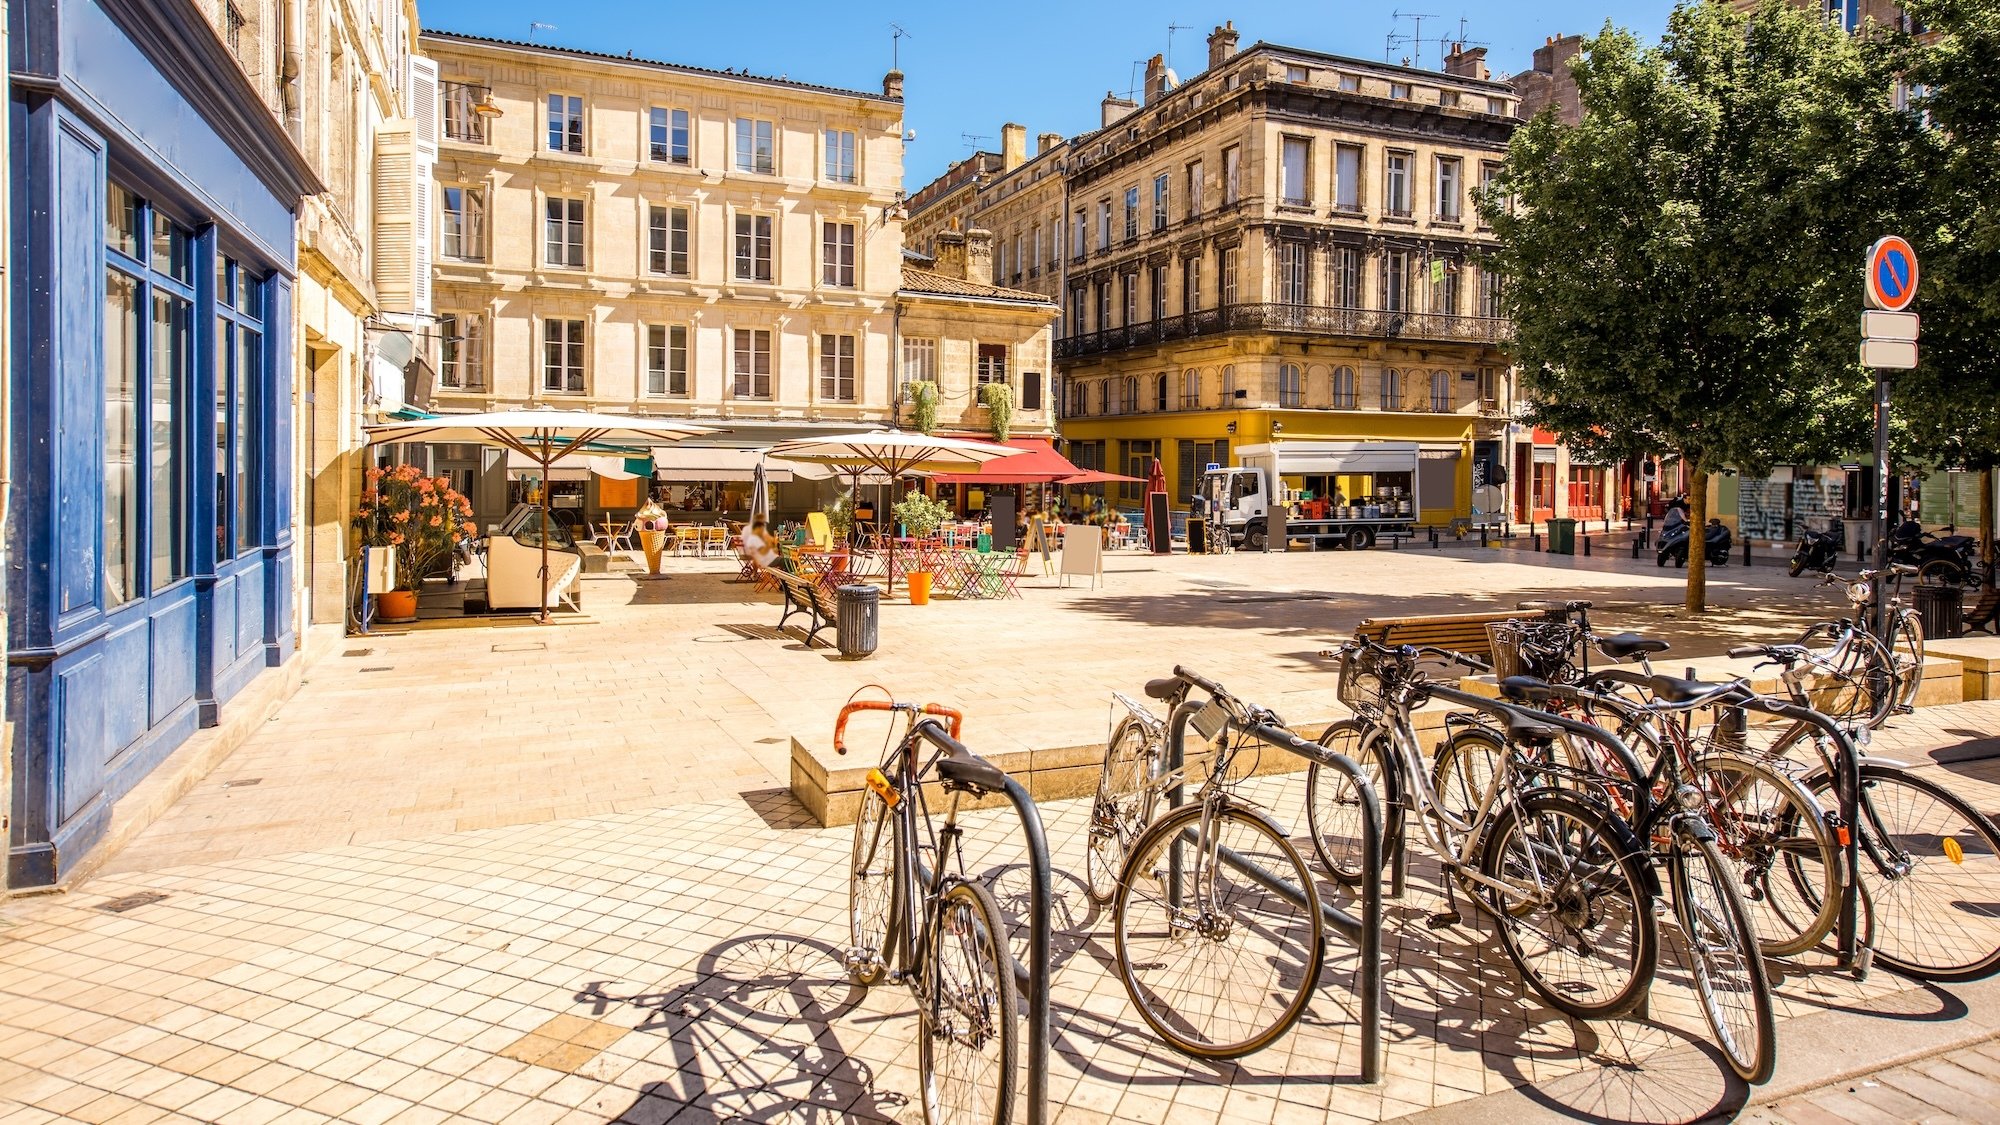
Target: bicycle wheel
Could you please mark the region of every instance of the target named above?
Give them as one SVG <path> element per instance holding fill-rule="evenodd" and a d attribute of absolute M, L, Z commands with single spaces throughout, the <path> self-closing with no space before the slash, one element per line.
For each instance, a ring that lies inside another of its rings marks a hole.
<path fill-rule="evenodd" d="M 1089 897 L 1100 906 L 1111 903 L 1130 845 L 1150 820 L 1156 796 L 1148 788 L 1154 774 L 1158 748 L 1149 743 L 1145 729 L 1136 719 L 1128 717 L 1118 725 L 1108 746 L 1090 822 L 1085 858 Z"/>
<path fill-rule="evenodd" d="M 1915 613 L 1905 610 L 1892 612 L 1889 629 L 1890 634 L 1884 643 L 1892 654 L 1897 685 L 1895 697 L 1896 710 L 1906 710 L 1912 707 L 1922 684 L 1925 653 L 1925 638 L 1921 620 Z"/>
<path fill-rule="evenodd" d="M 854 827 L 850 869 L 850 949 L 847 962 L 851 978 L 863 987 L 878 982 L 888 967 L 889 953 L 888 939 L 898 903 L 893 814 L 885 801 L 872 787 L 864 790 Z"/>
<path fill-rule="evenodd" d="M 1204 804 L 1181 805 L 1158 820 L 1135 844 L 1114 907 L 1115 947 L 1120 978 L 1140 1015 L 1156 1034 L 1181 1052 L 1203 1058 L 1235 1058 L 1265 1048 L 1290 1028 L 1305 1010 L 1324 961 L 1323 928 L 1317 891 L 1303 859 L 1272 821 L 1254 810 L 1221 802 L 1213 811 L 1207 837 L 1201 837 Z M 1282 893 L 1239 869 L 1242 862 L 1254 863 L 1297 894 Z"/>
<path fill-rule="evenodd" d="M 1775 1063 L 1775 1018 L 1772 997 L 1752 919 L 1736 884 L 1736 875 L 1712 842 L 1678 832 L 1671 868 L 1675 916 L 1688 952 L 1695 989 L 1704 1014 L 1732 1070 L 1747 1083 L 1761 1083 L 1770 1079 Z"/>
<path fill-rule="evenodd" d="M 1982 978 L 2000 967 L 2000 833 L 1988 818 L 1936 783 L 1897 767 L 1863 763 L 1860 772 L 1860 878 L 1872 901 L 1875 961 L 1883 967 L 1926 981 L 1953 982 Z M 1830 775 L 1822 773 L 1807 783 L 1828 808 L 1837 808 Z"/>
<path fill-rule="evenodd" d="M 1312 764 L 1308 770 L 1306 792 L 1307 821 L 1313 848 L 1322 865 L 1336 881 L 1348 886 L 1359 885 L 1363 878 L 1363 846 L 1360 792 L 1345 773 Z M 1393 863 L 1393 850 L 1401 841 L 1400 785 L 1396 769 L 1388 766 L 1381 731 L 1357 719 L 1343 719 L 1330 724 L 1318 739 L 1320 745 L 1352 759 L 1375 790 L 1382 821 L 1383 839 L 1380 853 L 1384 870 Z"/>
<path fill-rule="evenodd" d="M 1841 877 L 1837 840 L 1818 801 L 1793 776 L 1753 758 L 1725 752 L 1709 752 L 1691 761 L 1686 781 L 1706 795 L 1708 816 L 1717 833 L 1715 848 L 1732 866 L 1765 955 L 1794 956 L 1820 943 L 1837 923 Z"/>
<path fill-rule="evenodd" d="M 1455 731 L 1440 745 L 1434 760 L 1432 772 L 1433 787 L 1440 809 L 1462 823 L 1471 823 L 1480 809 L 1493 778 L 1506 757 L 1506 747 L 1499 737 L 1481 728 L 1471 727 Z"/>
<path fill-rule="evenodd" d="M 1003 1125 L 1010 1121 L 1015 1084 L 1018 1037 L 1016 984 L 1004 921 L 989 889 L 977 883 L 955 882 L 943 891 L 930 931 L 919 1042 L 919 1063 L 925 1121 L 934 1125 Z"/>
<path fill-rule="evenodd" d="M 1481 873 L 1515 888 L 1515 895 L 1488 888 L 1484 892 L 1506 949 L 1528 986 L 1561 1012 L 1586 1020 L 1618 1017 L 1630 1011 L 1646 993 L 1657 967 L 1658 933 L 1636 843 L 1614 829 L 1605 813 L 1572 796 L 1547 790 L 1526 794 L 1502 811 L 1486 838 Z"/>
<path fill-rule="evenodd" d="M 1812 678 L 1805 684 L 1808 705 L 1842 724 L 1862 723 L 1873 729 L 1886 720 L 1897 705 L 1895 663 L 1888 649 L 1875 635 L 1846 621 L 1820 622 L 1806 629 L 1798 643 L 1814 648 L 1825 666 L 1815 666 Z"/>
<path fill-rule="evenodd" d="M 1918 585 L 1947 585 L 1958 586 L 1965 585 L 1970 577 L 1966 569 L 1955 560 L 1944 558 L 1935 558 L 1920 565 L 1916 579 Z"/>

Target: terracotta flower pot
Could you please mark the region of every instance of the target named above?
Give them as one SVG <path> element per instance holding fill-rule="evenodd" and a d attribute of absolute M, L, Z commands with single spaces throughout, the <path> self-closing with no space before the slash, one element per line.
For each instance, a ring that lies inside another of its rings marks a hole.
<path fill-rule="evenodd" d="M 910 571 L 906 576 L 910 605 L 926 605 L 930 599 L 934 576 L 931 572 L 919 571 Z"/>
<path fill-rule="evenodd" d="M 417 592 L 410 590 L 395 590 L 376 596 L 376 616 L 379 621 L 409 621 L 417 619 Z"/>

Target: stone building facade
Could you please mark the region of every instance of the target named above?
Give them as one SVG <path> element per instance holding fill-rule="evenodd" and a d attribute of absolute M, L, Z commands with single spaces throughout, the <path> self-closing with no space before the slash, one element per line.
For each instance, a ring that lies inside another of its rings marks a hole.
<path fill-rule="evenodd" d="M 908 384 L 920 380 L 934 382 L 939 393 L 938 429 L 976 437 L 994 437 L 991 413 L 980 401 L 981 387 L 992 382 L 1008 386 L 1012 405 L 1010 436 L 1053 438 L 1053 325 L 1058 311 L 1052 300 L 1032 292 L 991 284 L 991 235 L 978 229 L 968 232 L 945 230 L 933 236 L 937 251 L 932 269 L 906 263 L 898 296 L 900 420 L 907 425 L 914 415 Z"/>
<path fill-rule="evenodd" d="M 1531 69 L 1511 76 L 1509 82 L 1520 95 L 1520 116 L 1525 120 L 1534 118 L 1546 109 L 1553 109 L 1560 120 L 1570 123 L 1578 122 L 1582 116 L 1579 92 L 1570 65 L 1582 52 L 1583 36 L 1572 34 L 1548 37 L 1533 53 Z"/>

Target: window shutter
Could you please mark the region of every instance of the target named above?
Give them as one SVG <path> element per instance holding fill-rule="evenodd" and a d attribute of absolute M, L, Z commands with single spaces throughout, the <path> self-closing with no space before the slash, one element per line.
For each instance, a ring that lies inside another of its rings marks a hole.
<path fill-rule="evenodd" d="M 1182 503 L 1191 502 L 1201 466 L 1197 462 L 1197 449 L 1195 441 L 1181 440 L 1176 443 L 1178 450 L 1178 478 L 1180 486 L 1180 499 Z"/>

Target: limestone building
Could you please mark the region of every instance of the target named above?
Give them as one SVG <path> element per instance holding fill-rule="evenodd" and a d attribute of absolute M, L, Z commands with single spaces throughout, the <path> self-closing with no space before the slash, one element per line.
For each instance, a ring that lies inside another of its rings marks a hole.
<path fill-rule="evenodd" d="M 442 136 L 433 189 L 434 297 L 441 341 L 436 408 L 458 410 L 541 404 L 680 416 L 727 426 L 730 442 L 747 445 L 886 420 L 891 414 L 895 294 L 901 283 L 901 75 L 891 73 L 880 92 L 860 92 L 571 49 L 426 31 L 421 48 L 439 67 Z"/>
<path fill-rule="evenodd" d="M 1440 73 L 1259 42 L 1239 52 L 1237 30 L 1225 24 L 1210 35 L 1207 70 L 1176 86 L 1158 56 L 1149 65 L 1141 104 L 1106 97 L 1099 129 L 1011 163 L 980 186 L 969 223 L 994 233 L 994 281 L 1043 293 L 1062 305 L 1059 408 L 1070 460 L 1143 478 L 1155 456 L 1163 462 L 1175 504 L 1185 505 L 1203 464 L 1228 461 L 1233 447 L 1277 440 L 1396 440 L 1419 445 L 1426 522 L 1469 514 L 1476 493 L 1506 461 L 1506 324 L 1497 317 L 1498 290 L 1473 259 L 1492 234 L 1478 222 L 1472 194 L 1497 166 L 1517 121 L 1516 93 L 1487 74 L 1481 49 L 1452 52 Z M 1126 485 L 1113 499 L 1136 503 L 1141 485 Z"/>
<path fill-rule="evenodd" d="M 1045 441 L 1054 436 L 1052 328 L 1058 311 L 1053 301 L 1039 294 L 991 283 L 992 235 L 978 228 L 968 232 L 942 231 L 933 236 L 936 253 L 930 268 L 906 263 L 898 303 L 900 421 L 906 426 L 915 420 L 910 383 L 929 381 L 938 389 L 937 430 L 979 438 L 997 438 L 992 409 L 980 400 L 983 387 L 997 383 L 1009 388 L 1010 438 Z"/>

